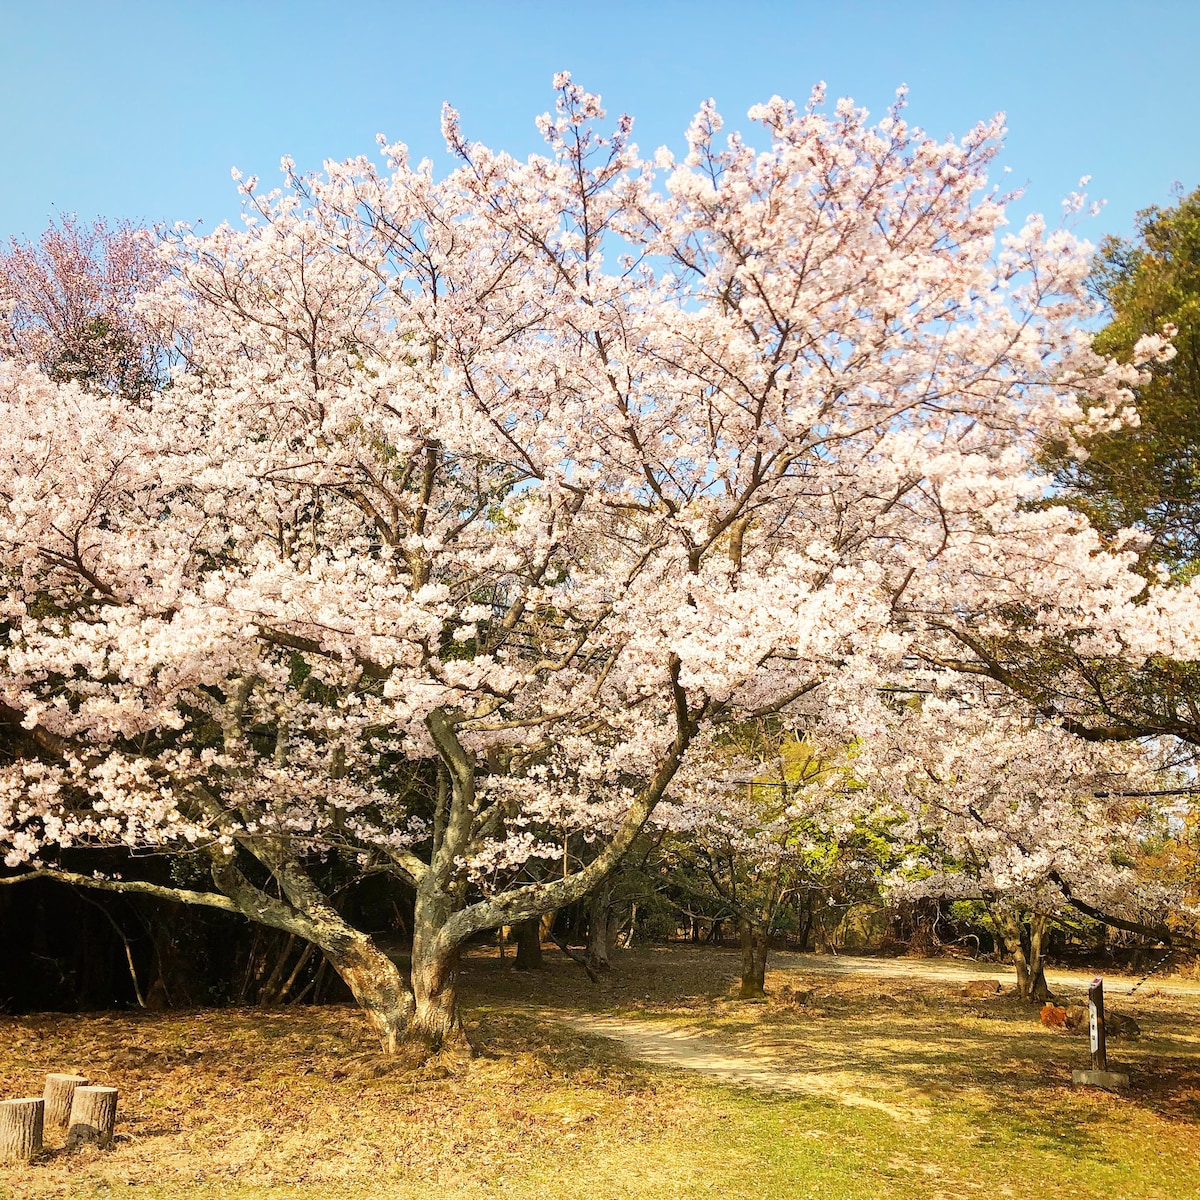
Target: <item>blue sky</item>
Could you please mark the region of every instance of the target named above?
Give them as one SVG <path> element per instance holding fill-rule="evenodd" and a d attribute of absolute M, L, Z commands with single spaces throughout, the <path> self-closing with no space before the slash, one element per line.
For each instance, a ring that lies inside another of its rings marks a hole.
<path fill-rule="evenodd" d="M 273 182 L 282 153 L 315 168 L 324 158 L 374 152 L 378 130 L 446 166 L 438 129 L 440 104 L 447 98 L 461 110 L 466 134 L 522 156 L 540 147 L 532 118 L 551 105 L 550 76 L 565 68 L 615 111 L 632 112 L 640 146 L 680 145 L 682 132 L 701 99 L 714 95 L 730 127 L 744 127 L 748 105 L 777 93 L 802 101 L 818 79 L 881 115 L 899 83 L 910 85 L 910 118 L 938 135 L 960 132 L 999 109 L 1008 112 L 1007 181 L 1028 184 L 1014 217 L 1038 209 L 1053 215 L 1083 173 L 1093 176 L 1089 194 L 1109 201 L 1101 217 L 1084 225 L 1088 236 L 1130 231 L 1136 209 L 1169 200 L 1172 184 L 1200 185 L 1200 122 L 1197 118 L 1200 0 L 959 1 L 661 0 L 593 0 L 592 4 L 522 0 L 411 3 L 193 0 L 56 2 L 52 0 L 0 0 L 0 236 L 36 236 L 55 211 L 148 221 L 232 218 L 239 211 L 230 166 Z"/>

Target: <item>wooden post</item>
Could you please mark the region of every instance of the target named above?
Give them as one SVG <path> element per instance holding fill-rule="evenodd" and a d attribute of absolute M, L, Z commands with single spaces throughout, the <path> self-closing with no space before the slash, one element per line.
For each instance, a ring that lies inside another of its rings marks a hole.
<path fill-rule="evenodd" d="M 1102 977 L 1096 977 L 1088 988 L 1091 1068 L 1087 1070 L 1074 1070 L 1071 1077 L 1074 1083 L 1105 1088 L 1111 1090 L 1129 1087 L 1129 1077 L 1127 1073 L 1109 1070 L 1107 1061 L 1103 985 Z"/>
<path fill-rule="evenodd" d="M 1088 989 L 1091 1065 L 1092 1071 L 1107 1072 L 1106 1036 L 1104 1009 L 1103 977 L 1095 977 Z"/>
<path fill-rule="evenodd" d="M 74 1092 L 66 1144 L 68 1151 L 85 1144 L 94 1144 L 103 1149 L 112 1145 L 118 1094 L 117 1088 L 94 1086 L 77 1086 Z"/>
<path fill-rule="evenodd" d="M 0 1100 L 0 1161 L 29 1160 L 43 1148 L 44 1102 L 42 1097 Z"/>
<path fill-rule="evenodd" d="M 47 1075 L 44 1093 L 45 1107 L 44 1119 L 46 1128 L 64 1128 L 68 1126 L 74 1092 L 78 1086 L 86 1086 L 89 1082 L 88 1078 L 82 1075 L 65 1073 L 52 1073 Z"/>

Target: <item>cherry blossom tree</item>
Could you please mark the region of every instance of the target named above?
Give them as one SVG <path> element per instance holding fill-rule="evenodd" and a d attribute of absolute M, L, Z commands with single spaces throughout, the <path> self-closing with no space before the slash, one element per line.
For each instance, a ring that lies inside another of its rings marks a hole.
<path fill-rule="evenodd" d="M 777 714 L 783 728 L 829 719 L 869 741 L 875 698 L 909 670 L 914 652 L 949 654 L 956 628 L 989 629 L 1030 611 L 1046 627 L 1118 629 L 1145 582 L 1073 512 L 1029 505 L 1045 487 L 1031 463 L 1047 438 L 1069 445 L 1124 418 L 1135 370 L 1097 357 L 1086 333 L 1088 248 L 1038 219 L 1007 232 L 1004 197 L 985 185 L 1001 122 L 942 143 L 906 123 L 900 103 L 875 126 L 847 100 L 826 114 L 820 89 L 802 109 L 777 98 L 750 111 L 763 145 L 720 135 L 721 117 L 706 103 L 688 131 L 686 156 L 639 154 L 626 116 L 604 135 L 599 100 L 560 74 L 556 112 L 540 120 L 549 152 L 521 161 L 468 141 L 450 109 L 443 130 L 459 165 L 441 181 L 398 144 L 386 145 L 387 171 L 362 158 L 303 177 L 285 160 L 285 187 L 265 194 L 245 179 L 246 224 L 202 236 L 182 226 L 162 246 L 171 278 L 140 302 L 145 319 L 176 331 L 172 384 L 133 403 L 10 363 L 0 366 L 0 568 L 4 575 L 0 710 L 28 747 L 0 776 L 0 826 L 11 871 L 60 874 L 62 848 L 114 843 L 193 856 L 209 866 L 211 888 L 158 892 L 239 912 L 317 943 L 354 992 L 386 1047 L 452 1045 L 463 1038 L 454 977 L 467 938 L 579 900 L 607 877 L 661 804 L 687 806 L 725 725 Z M 337 913 L 311 868 L 331 854 L 407 881 L 417 895 L 411 979 Z M 97 887 L 136 889 L 147 883 L 81 876 Z"/>
<path fill-rule="evenodd" d="M 100 219 L 87 226 L 70 213 L 48 228 L 36 244 L 13 239 L 0 252 L 0 354 L 36 364 L 57 381 L 74 379 L 89 387 L 114 389 L 130 397 L 139 396 L 162 380 L 167 336 L 136 311 L 136 298 L 164 275 L 164 265 L 155 252 L 152 236 L 128 223 L 109 224 Z"/>
<path fill-rule="evenodd" d="M 898 706 L 894 696 L 879 695 L 874 732 L 843 757 L 841 781 L 834 775 L 822 781 L 835 795 L 809 798 L 826 821 L 845 820 L 850 807 L 835 796 L 839 789 L 861 812 L 886 825 L 896 846 L 896 863 L 880 879 L 891 897 L 983 901 L 1014 965 L 1022 997 L 1047 999 L 1043 954 L 1050 920 L 1070 913 L 1153 932 L 1186 907 L 1182 888 L 1143 877 L 1136 869 L 1138 847 L 1151 828 L 1146 802 L 1171 774 L 1156 743 L 1099 743 L 1076 736 L 1058 722 L 1041 719 L 1016 697 L 994 686 L 931 673 L 924 676 L 922 694 Z"/>
<path fill-rule="evenodd" d="M 838 760 L 830 769 L 807 742 L 779 737 L 762 722 L 757 729 L 738 729 L 701 773 L 693 764 L 690 774 L 704 776 L 689 786 L 686 804 L 661 803 L 652 821 L 669 832 L 657 857 L 667 887 L 690 904 L 736 922 L 742 957 L 740 997 L 747 1000 L 763 996 L 770 940 L 789 910 L 794 910 L 800 896 L 828 895 L 833 876 L 860 873 L 868 883 L 879 876 L 881 864 L 870 845 L 871 805 L 854 808 L 845 790 L 855 785 Z M 895 818 L 881 800 L 875 806 L 887 822 Z"/>

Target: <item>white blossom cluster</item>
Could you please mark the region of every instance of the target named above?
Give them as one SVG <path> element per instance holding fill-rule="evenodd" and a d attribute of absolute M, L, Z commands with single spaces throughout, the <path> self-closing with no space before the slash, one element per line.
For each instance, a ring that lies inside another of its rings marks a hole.
<path fill-rule="evenodd" d="M 958 142 L 936 140 L 906 122 L 901 104 L 875 126 L 854 105 L 796 107 L 777 98 L 752 110 L 761 145 L 730 135 L 707 104 L 688 131 L 686 157 L 638 152 L 627 117 L 603 136 L 599 101 L 562 75 L 558 109 L 541 122 L 548 152 L 522 161 L 466 141 L 452 111 L 443 128 L 460 165 L 442 180 L 389 144 L 386 171 L 361 158 L 304 177 L 285 161 L 285 186 L 266 194 L 245 180 L 246 223 L 201 234 L 182 226 L 161 248 L 168 279 L 140 298 L 140 320 L 171 332 L 178 360 L 169 386 L 137 399 L 55 382 L 16 360 L 0 363 L 0 696 L 46 754 L 0 766 L 0 844 L 11 868 L 84 842 L 336 851 L 413 872 L 447 830 L 435 791 L 446 770 L 429 732 L 431 713 L 449 714 L 477 778 L 453 857 L 457 869 L 494 895 L 573 864 L 567 843 L 604 844 L 662 795 L 680 827 L 712 819 L 711 750 L 718 730 L 765 713 L 858 753 L 852 773 L 918 837 L 937 812 L 939 842 L 953 862 L 979 864 L 965 888 L 1040 888 L 1051 865 L 1103 899 L 1125 885 L 1103 848 L 1122 829 L 1090 794 L 1127 764 L 1015 711 L 996 717 L 937 698 L 889 708 L 880 689 L 906 685 L 911 655 L 953 646 L 957 628 L 985 637 L 1021 615 L 1035 635 L 1084 634 L 1093 653 L 1198 655 L 1197 589 L 1144 585 L 1128 549 L 1106 547 L 1078 515 L 1046 503 L 1034 455 L 1050 437 L 1084 448 L 1089 434 L 1130 420 L 1134 370 L 1096 356 L 1088 332 L 1088 246 L 1037 218 L 1014 230 L 985 178 L 1003 128 L 989 121 Z M 833 820 L 849 820 L 864 796 L 843 788 Z M 750 828 L 745 846 L 765 854 L 779 840 Z M 1169 355 L 1167 334 L 1140 347 L 1147 359 Z"/>

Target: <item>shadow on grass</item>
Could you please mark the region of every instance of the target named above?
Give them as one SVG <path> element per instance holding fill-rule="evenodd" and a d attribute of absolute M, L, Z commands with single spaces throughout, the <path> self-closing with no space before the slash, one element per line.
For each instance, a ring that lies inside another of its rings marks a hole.
<path fill-rule="evenodd" d="M 576 1013 L 632 1019 L 650 1030 L 683 1031 L 814 1086 L 823 1080 L 850 1090 L 969 1110 L 983 1142 L 1004 1134 L 1062 1148 L 1092 1146 L 1096 1124 L 1109 1120 L 1114 1110 L 1140 1109 L 1170 1121 L 1196 1125 L 1200 1119 L 1200 1046 L 1194 1029 L 1200 998 L 1142 996 L 1133 1010 L 1145 1032 L 1139 1041 L 1110 1041 L 1110 1062 L 1131 1075 L 1131 1088 L 1116 1095 L 1071 1087 L 1070 1070 L 1088 1065 L 1087 1035 L 1044 1029 L 1036 1007 L 1005 994 L 983 999 L 962 997 L 958 984 L 872 976 L 806 974 L 793 970 L 770 973 L 767 986 L 778 993 L 785 985 L 813 993 L 802 1008 L 770 997 L 765 1004 L 733 1000 L 738 964 L 735 953 L 674 947 L 621 955 L 615 972 L 594 986 L 566 959 L 549 958 L 542 972 L 520 974 L 488 952 L 477 952 L 467 961 L 468 988 L 475 1002 L 563 1008 Z"/>

